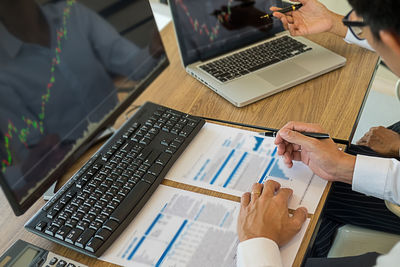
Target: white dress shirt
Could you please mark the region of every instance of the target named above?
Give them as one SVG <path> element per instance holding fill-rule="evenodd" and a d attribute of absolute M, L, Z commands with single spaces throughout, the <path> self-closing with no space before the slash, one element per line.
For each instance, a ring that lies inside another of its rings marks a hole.
<path fill-rule="evenodd" d="M 374 51 L 374 50 L 369 44 L 367 41 L 368 40 L 360 40 L 348 29 L 346 36 L 345 35 L 344 41 L 351 44 L 355 44 L 361 47 L 365 48 L 369 50 Z"/>

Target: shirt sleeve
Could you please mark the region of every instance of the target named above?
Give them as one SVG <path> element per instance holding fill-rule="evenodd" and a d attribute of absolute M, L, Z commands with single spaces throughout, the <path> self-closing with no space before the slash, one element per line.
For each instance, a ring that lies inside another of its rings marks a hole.
<path fill-rule="evenodd" d="M 362 41 L 355 37 L 353 33 L 352 33 L 350 29 L 349 28 L 344 39 L 347 43 L 354 44 L 372 51 L 374 51 L 374 50 L 369 44 L 367 41 L 368 40 L 362 40 Z"/>
<path fill-rule="evenodd" d="M 394 266 L 398 266 L 398 264 L 400 261 L 400 242 L 394 246 L 388 254 L 380 256 L 377 258 L 376 267 Z"/>
<path fill-rule="evenodd" d="M 355 191 L 399 204 L 400 202 L 400 162 L 394 159 L 373 157 L 358 155 L 356 161 L 353 177 L 352 189 Z"/>
<path fill-rule="evenodd" d="M 237 251 L 237 267 L 282 267 L 282 264 L 280 252 L 278 245 L 273 241 L 267 238 L 253 238 L 239 243 Z"/>

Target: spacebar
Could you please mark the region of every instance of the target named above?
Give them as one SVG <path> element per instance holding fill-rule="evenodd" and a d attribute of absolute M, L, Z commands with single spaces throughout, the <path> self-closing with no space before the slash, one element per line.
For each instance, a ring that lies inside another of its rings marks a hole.
<path fill-rule="evenodd" d="M 120 223 L 126 218 L 131 211 L 141 199 L 145 194 L 150 187 L 151 186 L 147 183 L 142 181 L 140 181 L 130 192 L 126 197 L 118 206 L 110 216 L 110 219 L 116 221 Z"/>

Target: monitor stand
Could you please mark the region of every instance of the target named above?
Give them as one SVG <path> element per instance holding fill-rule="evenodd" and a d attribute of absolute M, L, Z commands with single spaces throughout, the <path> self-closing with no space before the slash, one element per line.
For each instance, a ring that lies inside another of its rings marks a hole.
<path fill-rule="evenodd" d="M 93 145 L 103 140 L 104 139 L 108 138 L 116 132 L 116 129 L 112 128 L 114 127 L 110 127 L 106 129 L 98 136 L 93 140 L 92 145 Z M 56 186 L 58 181 L 57 181 L 53 183 L 43 195 L 43 199 L 46 201 L 50 200 L 55 194 L 56 192 Z"/>

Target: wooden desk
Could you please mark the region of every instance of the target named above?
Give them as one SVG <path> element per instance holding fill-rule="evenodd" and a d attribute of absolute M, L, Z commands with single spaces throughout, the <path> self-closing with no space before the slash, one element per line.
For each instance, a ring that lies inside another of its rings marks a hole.
<path fill-rule="evenodd" d="M 139 105 L 149 100 L 175 109 L 195 115 L 211 117 L 257 125 L 280 128 L 287 122 L 292 120 L 319 123 L 333 136 L 342 139 L 348 139 L 378 61 L 377 55 L 366 50 L 352 45 L 347 45 L 342 39 L 329 34 L 320 34 L 308 37 L 313 41 L 347 58 L 346 66 L 312 80 L 243 108 L 237 108 L 187 74 L 182 67 L 173 28 L 170 23 L 162 33 L 162 37 L 171 64 L 149 87 L 133 104 Z M 41 198 L 23 216 L 15 217 L 2 192 L 0 192 L 0 254 L 4 251 L 14 242 L 18 239 L 22 239 L 54 252 L 68 257 L 90 266 L 114 266 L 111 264 L 95 260 L 36 236 L 24 230 L 23 225 L 45 202 Z M 325 190 L 324 196 L 320 203 L 316 213 L 310 217 L 311 222 L 299 252 L 295 260 L 294 266 L 300 266 L 326 198 L 327 190 Z M 164 184 L 238 201 L 238 198 L 172 182 L 166 180 Z M 70 170 L 62 179 L 67 180 L 89 157 L 99 146 L 88 151 Z M 120 125 L 124 120 L 122 116 L 115 124 Z"/>

